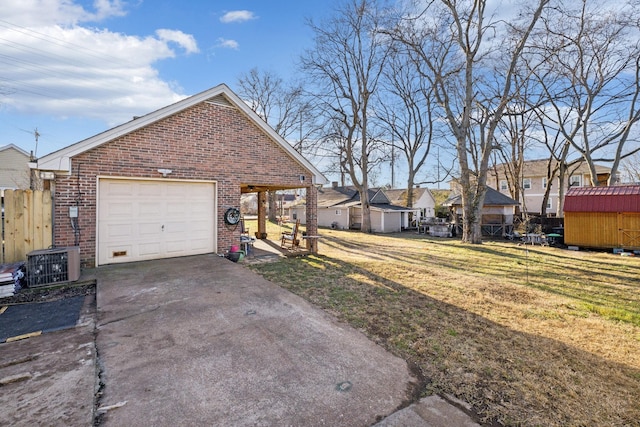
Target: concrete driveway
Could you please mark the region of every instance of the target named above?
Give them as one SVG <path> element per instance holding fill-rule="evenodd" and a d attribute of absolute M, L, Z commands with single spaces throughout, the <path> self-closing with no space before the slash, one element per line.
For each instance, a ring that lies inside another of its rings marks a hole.
<path fill-rule="evenodd" d="M 406 363 L 370 341 L 361 333 L 329 316 L 300 298 L 263 279 L 246 268 L 214 255 L 189 257 L 97 268 L 97 345 L 104 386 L 99 403 L 102 423 L 107 426 L 165 425 L 284 426 L 369 426 L 389 415 L 410 398 L 415 382 Z"/>

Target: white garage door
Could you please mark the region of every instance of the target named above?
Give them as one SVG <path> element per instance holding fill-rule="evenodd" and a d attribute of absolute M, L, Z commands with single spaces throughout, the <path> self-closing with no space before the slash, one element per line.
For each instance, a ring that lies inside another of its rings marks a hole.
<path fill-rule="evenodd" d="M 97 255 L 98 265 L 210 253 L 216 251 L 215 214 L 215 184 L 208 182 L 193 182 L 113 179 L 100 179 L 98 197 Z"/>

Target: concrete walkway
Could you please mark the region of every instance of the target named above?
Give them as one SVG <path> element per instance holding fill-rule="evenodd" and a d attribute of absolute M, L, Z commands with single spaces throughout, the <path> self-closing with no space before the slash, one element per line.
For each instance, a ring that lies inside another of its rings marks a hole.
<path fill-rule="evenodd" d="M 237 264 L 212 255 L 102 267 L 97 270 L 98 288 L 97 292 L 98 322 L 97 344 L 105 386 L 100 402 L 103 426 L 136 425 L 193 425 L 256 426 L 289 425 L 370 426 L 392 413 L 407 401 L 415 384 L 406 363 L 373 343 L 351 327 L 338 323 L 322 311 Z"/>

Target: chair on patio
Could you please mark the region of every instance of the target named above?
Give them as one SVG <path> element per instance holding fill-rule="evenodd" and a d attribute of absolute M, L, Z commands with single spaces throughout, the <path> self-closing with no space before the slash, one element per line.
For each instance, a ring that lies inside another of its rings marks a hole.
<path fill-rule="evenodd" d="M 245 226 L 245 222 L 243 217 L 240 222 L 241 228 L 241 234 L 240 239 L 241 245 L 246 254 L 249 255 L 251 249 L 256 239 L 255 237 L 250 236 L 249 232 L 249 228 Z"/>
<path fill-rule="evenodd" d="M 300 220 L 298 219 L 295 223 L 291 232 L 289 233 L 283 232 L 282 236 L 281 245 L 282 248 L 286 248 L 288 244 L 290 249 L 298 247 L 300 242 L 297 236 L 299 230 Z"/>

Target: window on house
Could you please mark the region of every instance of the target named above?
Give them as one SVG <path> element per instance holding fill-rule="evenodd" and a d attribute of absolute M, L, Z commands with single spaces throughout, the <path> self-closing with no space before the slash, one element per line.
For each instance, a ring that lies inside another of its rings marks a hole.
<path fill-rule="evenodd" d="M 341 211 L 342 210 L 338 209 L 335 211 L 335 215 L 341 215 Z"/>
<path fill-rule="evenodd" d="M 531 179 L 529 178 L 524 178 L 523 181 L 523 189 L 530 189 L 531 187 Z"/>
<path fill-rule="evenodd" d="M 545 189 L 547 188 L 547 179 L 548 178 L 544 177 L 542 179 L 542 188 Z"/>
<path fill-rule="evenodd" d="M 548 199 L 546 209 L 549 210 L 553 208 L 552 204 L 552 200 L 550 199 Z"/>
<path fill-rule="evenodd" d="M 581 187 L 582 185 L 582 176 L 578 175 L 575 175 L 570 177 L 569 184 L 570 187 L 575 187 L 573 186 Z"/>
<path fill-rule="evenodd" d="M 500 187 L 500 191 L 504 191 L 508 190 L 508 184 L 506 180 L 500 180 L 500 184 L 499 182 Z"/>

